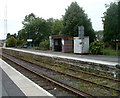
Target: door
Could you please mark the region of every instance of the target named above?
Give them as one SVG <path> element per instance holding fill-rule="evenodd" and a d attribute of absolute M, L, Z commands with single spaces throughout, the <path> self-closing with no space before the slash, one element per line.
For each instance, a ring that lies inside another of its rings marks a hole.
<path fill-rule="evenodd" d="M 56 51 L 60 51 L 61 53 L 62 49 L 62 43 L 61 39 L 55 39 L 54 42 L 54 50 Z"/>

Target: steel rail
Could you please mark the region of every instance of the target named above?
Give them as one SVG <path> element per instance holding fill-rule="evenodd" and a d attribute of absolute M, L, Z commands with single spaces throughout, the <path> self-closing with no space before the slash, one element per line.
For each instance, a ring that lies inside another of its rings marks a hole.
<path fill-rule="evenodd" d="M 95 75 L 97 74 L 87 72 L 81 71 L 76 70 L 71 68 L 63 67 L 59 65 L 56 65 L 62 68 L 76 72 L 77 72 L 90 75 L 101 78 L 106 79 L 117 82 L 120 82 L 120 80 L 107 77 L 99 75 Z"/>
<path fill-rule="evenodd" d="M 73 71 L 85 74 L 91 75 L 102 78 L 114 81 L 119 82 L 120 82 L 120 80 L 107 77 L 99 75 L 97 75 L 93 73 L 85 72 L 76 70 L 71 68 L 63 67 L 62 68 L 69 70 L 68 69 Z M 20 58 L 7 53 L 4 54 L 6 54 L 14 57 L 22 60 L 25 60 L 25 59 Z M 62 66 L 58 66 L 60 67 Z M 3 53 L 4 53 L 4 52 L 3 51 Z M 26 60 L 26 61 L 27 61 L 28 60 Z"/>
<path fill-rule="evenodd" d="M 89 94 L 85 92 L 79 90 L 66 84 L 56 80 L 45 75 L 43 75 L 32 70 L 26 67 L 21 65 L 10 59 L 4 56 L 3 57 L 9 60 L 19 66 L 20 66 L 25 69 L 31 72 L 32 73 L 36 74 L 36 75 L 48 80 L 66 89 L 82 97 L 89 97 L 87 96 L 96 97 L 91 94 Z"/>
<path fill-rule="evenodd" d="M 88 83 L 94 84 L 100 87 L 105 88 L 109 90 L 109 89 L 114 90 L 118 92 L 120 92 L 120 90 L 118 89 L 113 88 L 108 86 L 102 85 L 91 81 L 81 78 L 71 75 L 65 73 L 55 70 L 52 69 L 47 67 L 41 66 L 38 64 L 34 63 L 30 61 L 25 60 L 21 58 L 17 58 L 19 59 L 32 64 L 36 65 L 49 70 L 56 72 L 61 74 L 66 75 L 70 77 L 78 79 L 84 81 Z M 12 56 L 16 58 L 18 57 Z"/>
<path fill-rule="evenodd" d="M 108 86 L 102 85 L 88 80 L 81 78 L 71 75 L 65 73 L 55 70 L 52 69 L 47 67 L 41 66 L 38 64 L 34 63 L 30 61 L 25 60 L 20 58 L 20 60 L 22 60 L 29 63 L 36 65 L 45 69 L 53 71 L 61 74 L 72 78 L 81 80 L 85 82 L 93 84 L 98 86 L 102 88 L 105 88 L 109 90 L 112 89 L 110 90 L 114 90 L 120 93 L 120 90 L 118 89 L 112 88 Z M 14 57 L 14 56 L 13 55 L 13 57 Z M 16 58 L 16 57 L 15 56 L 15 58 Z M 19 59 L 19 58 L 18 57 L 18 59 Z"/>

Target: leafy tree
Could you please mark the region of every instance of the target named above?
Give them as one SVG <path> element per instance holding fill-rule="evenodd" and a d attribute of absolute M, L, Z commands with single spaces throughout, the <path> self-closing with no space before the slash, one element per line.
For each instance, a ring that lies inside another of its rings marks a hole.
<path fill-rule="evenodd" d="M 34 27 L 33 22 L 35 21 L 36 17 L 33 13 L 30 14 L 25 16 L 25 18 L 23 22 L 21 23 L 24 25 L 23 28 L 24 29 L 26 34 L 27 34 L 27 39 L 31 39 L 34 38 L 35 29 L 35 25 Z"/>
<path fill-rule="evenodd" d="M 15 47 L 17 43 L 17 40 L 13 37 L 11 37 L 7 39 L 6 43 L 7 47 Z"/>
<path fill-rule="evenodd" d="M 26 42 L 27 38 L 27 34 L 25 30 L 26 29 L 22 29 L 18 31 L 18 36 L 17 36 L 19 40 L 25 40 Z"/>
<path fill-rule="evenodd" d="M 12 34 L 8 33 L 7 35 L 7 39 L 11 37 L 17 38 L 17 37 L 16 33 Z"/>
<path fill-rule="evenodd" d="M 25 27 L 27 24 L 31 24 L 36 18 L 37 17 L 33 14 L 35 13 L 31 13 L 31 14 L 25 16 L 25 18 L 23 22 L 22 23 Z"/>
<path fill-rule="evenodd" d="M 109 41 L 107 42 L 112 41 L 116 41 L 117 38 L 118 40 L 118 34 L 119 36 L 118 29 L 118 7 L 117 3 L 113 2 L 115 3 L 111 2 L 113 3 L 110 3 L 110 5 L 106 5 L 107 10 L 106 11 L 104 14 L 103 20 L 104 28 L 103 36 L 104 36 L 103 40 L 105 41 Z"/>
<path fill-rule="evenodd" d="M 87 14 L 85 14 L 84 10 L 80 7 L 79 6 L 77 3 L 78 2 L 72 2 L 70 6 L 69 6 L 67 10 L 66 8 L 66 12 L 64 16 L 63 17 L 63 29 L 62 33 L 66 35 L 77 36 L 78 36 L 78 26 L 79 26 L 83 25 L 85 29 L 85 36 L 89 36 L 90 38 L 90 42 L 91 42 L 93 41 L 95 36 L 94 31 L 92 28 L 92 26 L 90 20 L 90 18 L 89 20 Z"/>
<path fill-rule="evenodd" d="M 120 42 L 120 0 L 118 3 L 118 38 Z M 119 50 L 120 50 L 120 49 L 119 48 Z"/>
<path fill-rule="evenodd" d="M 55 21 L 55 19 L 51 18 L 47 19 L 46 21 L 48 25 L 49 33 L 50 35 L 54 35 L 54 32 L 51 30 L 53 30 L 53 26 Z"/>
<path fill-rule="evenodd" d="M 55 22 L 53 24 L 52 31 L 53 33 L 51 34 L 61 34 L 61 33 L 63 26 L 63 21 L 61 20 L 57 20 L 59 19 L 55 20 Z"/>
<path fill-rule="evenodd" d="M 23 46 L 27 44 L 27 41 L 23 40 L 17 40 L 17 46 L 18 48 L 25 47 Z"/>
<path fill-rule="evenodd" d="M 62 19 L 58 20 L 60 19 L 56 19 L 50 18 L 46 20 L 48 24 L 49 31 L 49 35 L 56 35 L 61 34 L 62 29 L 63 25 L 63 23 Z"/>
<path fill-rule="evenodd" d="M 40 49 L 47 50 L 49 49 L 50 44 L 49 39 L 47 39 L 45 40 L 41 42 L 40 41 L 39 47 L 40 45 Z"/>
<path fill-rule="evenodd" d="M 17 34 L 15 32 L 12 36 L 15 38 L 17 38 Z"/>
<path fill-rule="evenodd" d="M 7 34 L 7 39 L 11 37 L 10 33 Z"/>
<path fill-rule="evenodd" d="M 35 34 L 34 38 L 35 36 L 34 40 L 34 44 L 35 44 L 39 45 L 40 42 L 48 38 L 50 34 L 49 27 L 48 23 L 46 22 L 47 21 L 41 18 L 37 18 L 33 23 L 33 25 L 35 29 L 34 33 L 35 31 L 34 36 Z"/>
<path fill-rule="evenodd" d="M 48 37 L 50 34 L 49 30 L 49 26 L 47 22 L 45 22 L 47 21 L 43 19 L 35 16 L 32 12 L 31 14 L 25 16 L 25 18 L 23 22 L 22 22 L 24 26 L 23 27 L 23 31 L 22 29 L 19 33 L 21 34 L 19 34 L 20 36 L 18 37 L 24 37 L 24 39 L 32 39 L 33 41 L 34 46 L 38 46 L 40 42 L 47 38 L 48 38 Z"/>

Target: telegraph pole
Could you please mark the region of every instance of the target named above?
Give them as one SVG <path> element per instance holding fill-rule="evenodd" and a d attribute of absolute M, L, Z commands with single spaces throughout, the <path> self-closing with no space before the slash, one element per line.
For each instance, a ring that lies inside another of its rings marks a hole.
<path fill-rule="evenodd" d="M 117 70 L 116 74 L 117 73 L 118 80 L 120 80 L 120 45 L 118 45 L 118 64 L 116 66 Z M 120 33 L 120 1 L 118 1 L 118 33 Z M 118 41 L 120 41 L 120 36 L 119 34 Z M 120 85 L 120 84 L 118 85 L 119 87 Z M 119 44 L 119 43 L 118 42 L 118 44 Z"/>
<path fill-rule="evenodd" d="M 7 29 L 7 0 L 5 0 L 4 15 L 4 37 L 5 39 L 4 44 L 4 48 L 6 45 L 6 41 Z"/>

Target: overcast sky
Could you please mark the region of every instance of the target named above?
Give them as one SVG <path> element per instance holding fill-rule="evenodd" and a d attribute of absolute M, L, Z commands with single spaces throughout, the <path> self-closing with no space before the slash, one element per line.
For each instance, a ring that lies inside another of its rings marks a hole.
<path fill-rule="evenodd" d="M 92 24 L 94 30 L 98 31 L 99 30 L 103 30 L 102 20 L 101 17 L 103 16 L 103 12 L 105 12 L 106 11 L 105 4 L 109 4 L 110 2 L 114 2 L 114 0 L 7 0 L 7 29 L 7 33 L 11 33 L 12 34 L 17 33 L 21 28 L 22 30 L 22 21 L 23 21 L 25 16 L 31 13 L 33 13 L 37 16 L 46 19 L 53 17 L 55 19 L 59 19 L 63 17 L 61 16 L 65 14 L 65 8 L 66 10 L 71 3 L 71 2 L 76 1 L 79 5 L 79 6 L 84 8 L 82 9 L 86 11 L 85 12 L 91 20 Z M 5 2 L 6 0 L 0 0 L 0 39 L 4 39 L 5 38 L 4 31 L 5 31 L 4 28 L 5 10 Z"/>

